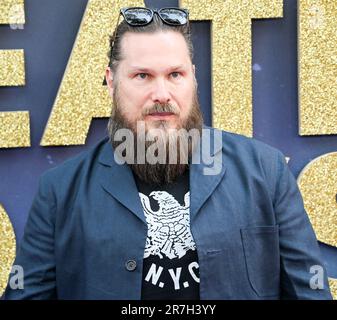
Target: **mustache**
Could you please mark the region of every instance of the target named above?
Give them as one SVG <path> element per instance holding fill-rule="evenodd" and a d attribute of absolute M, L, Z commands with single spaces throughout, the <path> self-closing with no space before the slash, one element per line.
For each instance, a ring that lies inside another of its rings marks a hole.
<path fill-rule="evenodd" d="M 172 113 L 179 116 L 180 112 L 179 108 L 176 107 L 171 104 L 167 103 L 168 104 L 161 104 L 157 103 L 152 106 L 144 109 L 142 112 L 142 116 L 144 117 L 150 114 L 155 113 L 159 113 L 163 112 Z"/>

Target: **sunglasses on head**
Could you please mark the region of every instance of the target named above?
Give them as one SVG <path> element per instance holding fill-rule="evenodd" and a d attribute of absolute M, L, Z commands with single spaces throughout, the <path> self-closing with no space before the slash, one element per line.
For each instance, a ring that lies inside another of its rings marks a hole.
<path fill-rule="evenodd" d="M 159 9 L 159 10 L 141 7 L 129 7 L 125 8 L 121 8 L 120 12 L 115 30 L 114 29 L 113 39 L 115 39 L 119 23 L 119 19 L 120 15 L 123 15 L 125 21 L 131 26 L 138 27 L 145 26 L 151 23 L 156 12 L 163 22 L 169 25 L 174 26 L 180 26 L 184 25 L 188 23 L 188 19 L 189 13 L 187 9 L 173 8 L 175 7 L 163 8 Z"/>
<path fill-rule="evenodd" d="M 129 25 L 137 27 L 138 26 L 144 26 L 150 23 L 153 19 L 155 12 L 160 17 L 163 22 L 169 25 L 174 26 L 179 26 L 184 25 L 188 23 L 188 14 L 189 16 L 188 10 L 184 9 L 170 7 L 168 8 L 162 8 L 158 10 L 154 9 L 139 7 L 131 7 L 129 8 L 122 8 L 120 12 L 123 15 L 124 19 Z"/>

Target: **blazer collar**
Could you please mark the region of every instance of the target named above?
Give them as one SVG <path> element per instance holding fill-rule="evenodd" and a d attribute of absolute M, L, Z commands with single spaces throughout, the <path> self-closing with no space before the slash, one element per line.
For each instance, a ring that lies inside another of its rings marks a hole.
<path fill-rule="evenodd" d="M 212 143 L 209 150 L 205 151 L 202 147 L 196 150 L 200 155 L 200 163 L 190 164 L 190 217 L 191 223 L 203 205 L 211 195 L 224 176 L 226 169 L 223 157 L 222 149 L 222 134 L 220 130 L 212 129 L 209 128 L 211 133 L 211 137 L 213 141 L 221 139 L 216 143 Z M 115 162 L 113 148 L 108 138 L 103 147 L 98 161 L 103 165 L 103 170 L 100 179 L 101 186 L 106 191 L 124 206 L 132 212 L 141 220 L 146 224 L 146 220 L 140 200 L 137 188 L 131 168 L 126 164 L 121 165 Z M 210 158 L 211 155 L 214 161 L 211 165 L 204 161 Z M 209 174 L 208 170 L 215 168 L 217 174 Z"/>
<path fill-rule="evenodd" d="M 140 201 L 138 192 L 131 168 L 126 164 L 121 165 L 115 162 L 113 148 L 109 140 L 107 141 L 103 147 L 99 160 L 99 162 L 104 166 L 100 179 L 101 187 L 106 191 L 124 206 L 132 212 L 141 220 L 146 224 L 146 221 L 142 206 Z"/>

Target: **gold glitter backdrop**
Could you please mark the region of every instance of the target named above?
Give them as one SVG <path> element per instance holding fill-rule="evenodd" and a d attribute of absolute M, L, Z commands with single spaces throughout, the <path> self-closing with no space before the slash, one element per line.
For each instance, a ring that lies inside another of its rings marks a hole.
<path fill-rule="evenodd" d="M 329 154 L 326 154 L 312 161 L 303 169 L 298 178 L 299 187 L 302 194 L 305 207 L 316 233 L 318 240 L 327 244 L 337 247 L 337 203 L 336 199 L 337 191 L 337 151 Z"/>
<path fill-rule="evenodd" d="M 251 136 L 253 132 L 252 123 L 252 54 L 251 31 L 252 19 L 269 18 L 279 18 L 283 16 L 283 0 L 257 0 L 253 1 L 245 0 L 229 0 L 225 1 L 213 0 L 181 0 L 179 6 L 189 8 L 191 20 L 211 20 L 212 81 L 212 100 L 213 126 L 225 130 Z"/>
<path fill-rule="evenodd" d="M 337 72 L 337 0 L 302 0 L 297 2 L 299 7 L 298 24 L 299 54 L 298 58 L 299 66 L 299 131 L 300 135 L 312 135 L 337 134 L 337 88 L 336 84 Z"/>
<path fill-rule="evenodd" d="M 334 300 L 337 300 L 337 279 L 331 279 L 330 277 L 329 282 L 330 290 L 331 290 Z"/>
<path fill-rule="evenodd" d="M 0 86 L 21 86 L 25 85 L 25 77 L 24 56 L 24 50 L 0 50 Z"/>
<path fill-rule="evenodd" d="M 0 15 L 0 24 L 24 24 L 25 22 L 25 18 L 23 13 L 24 1 L 25 0 L 1 0 L 1 3 L 0 8 L 1 6 Z"/>
<path fill-rule="evenodd" d="M 15 111 L 17 112 L 0 112 L 0 148 L 30 147 L 30 130 L 29 113 L 27 112 Z M 25 75 L 24 50 L 0 50 L 0 86 L 21 86 L 25 85 Z M 25 24 L 24 5 L 24 0 L 1 0 L 0 5 L 0 24 L 7 24 L 13 28 L 17 28 L 17 24 Z"/>
<path fill-rule="evenodd" d="M 329 245 L 337 247 L 337 151 L 329 154 L 326 154 L 313 160 L 303 169 L 298 178 L 298 183 L 302 194 L 305 207 L 318 239 L 320 241 Z M 335 299 L 337 299 L 337 279 L 330 279 L 331 290 Z"/>
<path fill-rule="evenodd" d="M 0 203 L 0 298 L 3 293 L 5 289 L 10 271 L 15 258 L 16 250 L 16 243 L 15 236 L 12 225 L 4 209 Z"/>
<path fill-rule="evenodd" d="M 109 117 L 111 112 L 111 99 L 108 94 L 107 88 L 102 85 L 105 74 L 105 68 L 108 64 L 107 54 L 109 46 L 109 35 L 113 33 L 118 18 L 120 7 L 129 6 L 144 6 L 144 2 L 135 0 L 124 1 L 108 0 L 89 0 L 87 6 L 72 53 L 70 58 L 46 128 L 41 143 L 42 146 L 71 145 L 80 145 L 85 144 L 86 139 L 92 119 L 96 117 Z"/>
<path fill-rule="evenodd" d="M 30 125 L 29 112 L 23 111 L 17 111 L 15 112 L 0 112 L 0 148 L 30 147 Z"/>

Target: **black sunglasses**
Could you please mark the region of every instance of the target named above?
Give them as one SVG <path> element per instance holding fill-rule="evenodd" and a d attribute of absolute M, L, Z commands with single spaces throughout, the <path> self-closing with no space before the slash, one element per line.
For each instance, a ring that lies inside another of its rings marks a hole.
<path fill-rule="evenodd" d="M 123 16 L 125 20 L 129 25 L 134 26 L 144 26 L 150 23 L 153 19 L 155 12 L 161 18 L 163 22 L 169 25 L 175 26 L 179 26 L 184 25 L 188 23 L 188 19 L 189 13 L 187 9 L 173 8 L 175 7 L 162 8 L 158 10 L 154 9 L 139 7 L 132 7 L 130 8 L 122 8 L 120 12 Z"/>
<path fill-rule="evenodd" d="M 171 7 L 158 9 L 160 10 L 141 7 L 128 7 L 126 8 L 122 8 L 118 17 L 117 24 L 113 36 L 113 42 L 116 36 L 117 30 L 119 24 L 119 20 L 121 13 L 123 16 L 125 21 L 131 26 L 137 27 L 141 26 L 145 26 L 151 23 L 153 19 L 155 12 L 162 20 L 165 23 L 172 26 L 181 26 L 187 24 L 188 22 L 189 13 L 187 9 L 183 9 Z"/>

